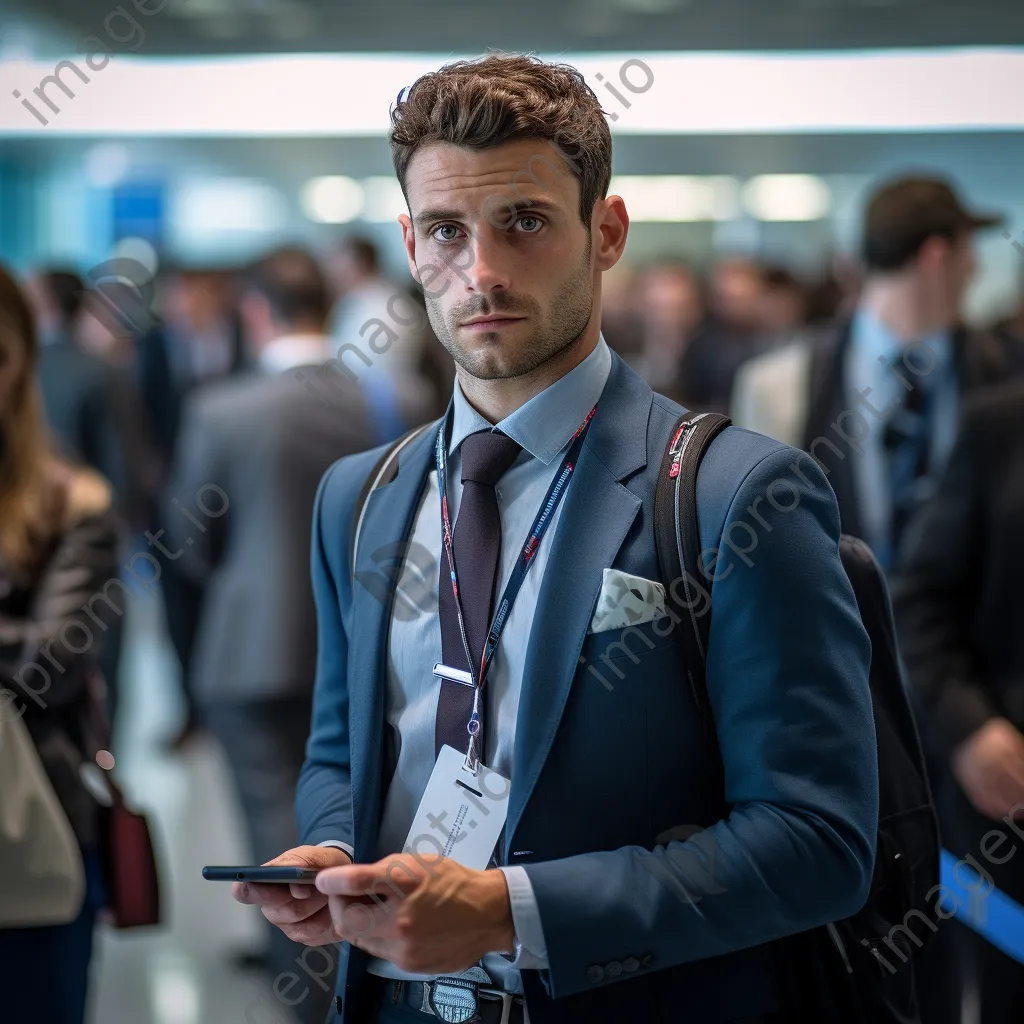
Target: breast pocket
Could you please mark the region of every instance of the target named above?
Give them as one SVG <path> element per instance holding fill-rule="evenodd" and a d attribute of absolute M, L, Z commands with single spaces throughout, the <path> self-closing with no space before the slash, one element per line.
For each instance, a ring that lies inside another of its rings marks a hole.
<path fill-rule="evenodd" d="M 675 625 L 670 615 L 636 625 L 588 634 L 583 645 L 581 664 L 592 666 L 591 671 L 609 674 L 609 678 L 622 680 L 628 672 L 628 664 L 640 665 L 646 657 L 675 643 Z"/>

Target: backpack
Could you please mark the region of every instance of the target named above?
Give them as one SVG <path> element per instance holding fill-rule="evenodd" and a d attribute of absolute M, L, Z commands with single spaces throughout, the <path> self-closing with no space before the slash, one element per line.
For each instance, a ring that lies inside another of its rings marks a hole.
<path fill-rule="evenodd" d="M 860 615 L 871 641 L 870 686 L 876 731 L 880 789 L 876 860 L 867 904 L 852 917 L 766 944 L 766 949 L 777 973 L 783 1019 L 788 1022 L 841 1022 L 845 1024 L 916 1024 L 918 1019 L 913 960 L 937 928 L 925 918 L 926 896 L 935 892 L 940 878 L 940 841 L 922 747 L 904 683 L 888 591 L 880 566 L 863 540 L 843 534 L 839 544 L 841 560 L 854 591 Z M 655 497 L 655 542 L 664 581 L 684 580 L 686 605 L 679 605 L 668 586 L 665 600 L 678 604 L 675 610 L 684 624 L 680 630 L 693 697 L 714 749 L 718 746 L 704 674 L 712 608 L 706 600 L 699 616 L 690 597 L 690 581 L 702 580 L 695 483 L 701 460 L 714 438 L 732 422 L 721 414 L 685 412 L 677 422 L 660 468 Z"/>

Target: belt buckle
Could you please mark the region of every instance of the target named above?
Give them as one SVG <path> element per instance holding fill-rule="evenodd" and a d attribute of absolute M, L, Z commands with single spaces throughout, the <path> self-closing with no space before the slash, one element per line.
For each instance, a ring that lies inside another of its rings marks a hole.
<path fill-rule="evenodd" d="M 459 975 L 451 975 L 438 977 L 424 986 L 425 1002 L 429 1004 L 429 1010 L 440 1019 L 450 1024 L 463 1024 L 476 1016 L 478 1007 L 478 990 L 482 984 L 489 986 L 493 983 L 486 971 L 479 967 L 473 967 Z"/>

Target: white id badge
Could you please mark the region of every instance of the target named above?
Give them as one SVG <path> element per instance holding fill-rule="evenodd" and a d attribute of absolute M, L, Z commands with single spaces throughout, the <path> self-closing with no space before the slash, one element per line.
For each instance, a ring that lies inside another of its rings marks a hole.
<path fill-rule="evenodd" d="M 480 763 L 476 774 L 465 766 L 466 755 L 446 744 L 440 751 L 402 852 L 422 855 L 435 854 L 450 858 L 470 869 L 482 870 L 487 867 L 506 819 L 511 782 L 501 774 Z"/>

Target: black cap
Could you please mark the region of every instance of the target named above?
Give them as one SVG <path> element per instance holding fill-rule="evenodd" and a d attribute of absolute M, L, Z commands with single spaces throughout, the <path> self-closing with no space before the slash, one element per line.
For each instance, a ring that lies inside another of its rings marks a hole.
<path fill-rule="evenodd" d="M 941 179 L 922 177 L 909 177 L 887 183 L 875 193 L 868 204 L 864 227 L 862 253 L 868 269 L 884 271 L 900 269 L 914 257 L 928 238 L 936 235 L 952 239 L 963 232 L 1004 224 L 1005 217 L 992 213 L 973 213 L 966 210 L 950 185 Z"/>

